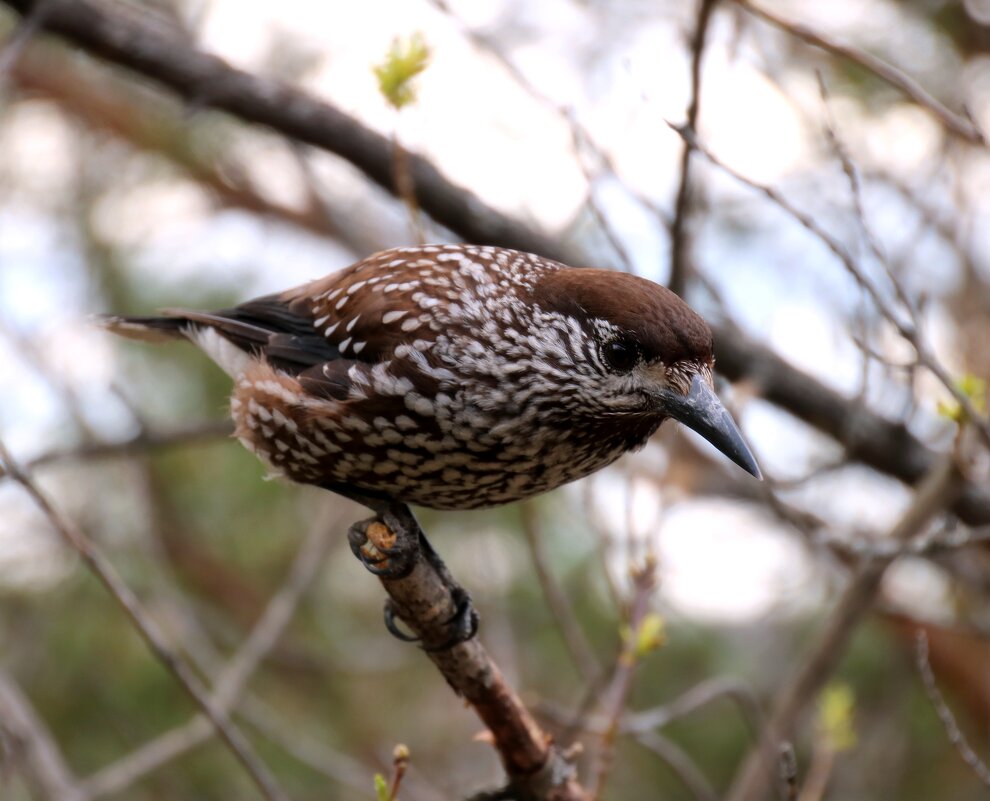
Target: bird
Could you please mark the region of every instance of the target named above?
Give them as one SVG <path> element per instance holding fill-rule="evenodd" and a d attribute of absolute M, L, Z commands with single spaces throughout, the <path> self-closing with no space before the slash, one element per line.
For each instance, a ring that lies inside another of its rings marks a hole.
<path fill-rule="evenodd" d="M 269 473 L 369 502 L 395 502 L 442 510 L 466 510 L 505 504 L 537 495 L 601 470 L 627 452 L 641 448 L 668 418 L 694 430 L 752 477 L 762 478 L 757 461 L 713 389 L 713 337 L 708 323 L 674 292 L 645 278 L 614 270 L 572 267 L 537 255 L 494 246 L 442 244 L 386 249 L 321 279 L 211 313 L 169 308 L 156 317 L 105 315 L 100 324 L 119 335 L 145 340 L 189 339 L 234 379 L 230 408 L 237 438 L 265 464 Z"/>

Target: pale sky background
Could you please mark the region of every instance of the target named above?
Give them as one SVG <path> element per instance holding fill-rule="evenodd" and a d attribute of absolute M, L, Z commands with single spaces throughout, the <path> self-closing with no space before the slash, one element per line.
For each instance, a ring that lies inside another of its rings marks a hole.
<path fill-rule="evenodd" d="M 584 205 L 589 182 L 575 154 L 568 122 L 553 108 L 529 95 L 495 59 L 478 51 L 463 35 L 459 24 L 427 2 L 398 0 L 351 3 L 302 0 L 214 0 L 207 4 L 197 34 L 201 46 L 246 69 L 259 69 L 271 52 L 273 38 L 289 37 L 320 58 L 301 80 L 306 88 L 433 160 L 453 182 L 469 187 L 493 206 L 563 235 Z M 451 3 L 461 22 L 476 30 L 509 27 L 504 52 L 542 94 L 570 110 L 613 159 L 626 186 L 670 209 L 678 175 L 680 140 L 664 123 L 683 121 L 688 97 L 688 57 L 683 42 L 693 3 L 613 4 L 551 0 L 539 3 Z M 77 251 L 49 216 L 72 183 L 75 134 L 49 105 L 36 101 L 5 112 L 0 129 L 0 320 L 34 344 L 76 395 L 87 421 L 100 436 L 115 440 L 133 434 L 133 422 L 109 388 L 122 369 L 118 342 L 86 325 L 85 315 L 100 311 L 82 277 Z M 721 175 L 711 182 L 712 214 L 697 222 L 696 264 L 718 287 L 733 318 L 796 365 L 847 394 L 859 391 L 863 371 L 847 322 L 864 301 L 840 265 L 809 235 L 740 185 Z M 680 615 L 718 622 L 742 622 L 805 609 L 822 597 L 823 575 L 793 534 L 739 502 L 664 499 L 629 485 L 623 465 L 594 480 L 595 502 L 603 512 L 631 503 L 632 536 L 655 538 L 661 559 L 661 600 Z M 236 212 L 210 213 L 210 202 L 193 183 L 164 172 L 157 180 L 127 180 L 98 203 L 93 221 L 103 235 L 131 253 L 131 266 L 146 282 L 180 298 L 184 284 L 238 286 L 244 298 L 300 283 L 344 266 L 357 255 L 304 234 Z M 773 184 L 849 241 L 854 218 L 839 166 L 822 143 L 822 105 L 812 66 L 768 80 L 765 61 L 782 47 L 780 37 L 762 24 L 738 38 L 725 14 L 718 14 L 705 61 L 701 137 L 721 159 L 749 177 Z M 926 112 L 899 100 L 870 113 L 837 95 L 830 104 L 841 135 L 860 167 L 881 167 L 908 178 L 925 174 L 937 164 L 942 132 Z M 892 2 L 845 0 L 829 3 L 783 3 L 774 7 L 822 30 L 891 52 L 901 38 L 911 44 L 910 70 L 920 81 L 945 71 L 944 52 Z M 13 452 L 25 459 L 65 442 L 66 402 L 6 338 L 0 338 L 0 431 Z M 909 493 L 895 482 L 855 469 L 820 478 L 788 496 L 794 502 L 831 515 L 841 532 L 881 532 L 905 506 Z M 0 585 L 41 589 L 64 576 L 71 563 L 43 532 L 43 522 L 15 488 L 0 483 Z M 765 403 L 742 403 L 740 421 L 766 472 L 792 478 L 837 454 L 834 445 Z M 867 220 L 892 254 L 909 241 L 917 251 L 916 290 L 956 275 L 952 252 L 932 235 L 913 240 L 917 215 L 890 192 L 865 191 Z M 616 182 L 598 181 L 594 195 L 642 274 L 665 281 L 668 243 L 652 217 Z M 414 106 L 398 115 L 384 105 L 372 73 L 395 37 L 421 32 L 434 53 Z M 296 164 L 276 137 L 248 129 L 232 153 L 268 195 L 287 203 L 301 203 L 305 187 Z M 329 193 L 375 215 L 382 196 L 329 156 L 311 158 Z M 990 160 L 975 154 L 960 191 L 970 198 L 979 253 L 990 255 Z M 900 597 L 939 599 L 940 577 L 926 564 L 907 563 L 893 572 L 890 582 Z M 990 129 L 990 64 L 984 62 L 965 82 L 988 90 L 965 98 L 975 119 Z M 952 370 L 959 368 L 947 324 L 935 303 L 927 320 L 934 349 Z M 899 414 L 905 392 L 875 382 L 869 397 L 876 408 Z M 921 406 L 932 411 L 943 394 L 930 379 L 919 380 Z M 882 332 L 876 346 L 893 356 L 906 354 L 903 344 Z M 944 209 L 953 201 L 943 185 L 933 180 L 931 203 Z M 691 301 L 711 314 L 718 313 L 710 298 L 699 292 Z M 657 444 L 634 459 L 665 460 Z M 60 497 L 71 512 L 73 500 L 59 484 Z M 615 536 L 629 536 L 624 514 Z"/>

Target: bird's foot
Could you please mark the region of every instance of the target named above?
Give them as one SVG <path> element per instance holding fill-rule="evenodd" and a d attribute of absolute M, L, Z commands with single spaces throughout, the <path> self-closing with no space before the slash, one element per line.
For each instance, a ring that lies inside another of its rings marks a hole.
<path fill-rule="evenodd" d="M 438 642 L 428 645 L 424 644 L 421 638 L 403 631 L 398 625 L 398 616 L 395 603 L 390 599 L 386 601 L 384 611 L 384 620 L 386 628 L 393 636 L 405 642 L 419 642 L 424 651 L 435 652 L 447 650 L 474 638 L 478 632 L 480 619 L 474 607 L 469 593 L 458 584 L 450 588 L 452 597 L 456 607 L 454 614 L 440 626 L 446 631 L 446 636 Z"/>
<path fill-rule="evenodd" d="M 361 562 L 369 572 L 381 578 L 397 580 L 407 577 L 414 567 L 421 554 L 419 536 L 405 526 L 387 526 L 378 516 L 353 524 L 348 531 L 348 542 L 353 553 Z"/>
<path fill-rule="evenodd" d="M 419 560 L 425 561 L 433 570 L 449 593 L 455 609 L 449 618 L 439 623 L 437 630 L 444 633 L 443 637 L 430 636 L 425 644 L 420 637 L 405 632 L 398 627 L 399 607 L 391 598 L 385 605 L 385 624 L 388 631 L 400 640 L 421 643 L 425 651 L 442 651 L 472 639 L 479 629 L 479 617 L 473 606 L 470 595 L 454 578 L 440 557 L 426 538 L 408 508 L 396 506 L 382 511 L 375 517 L 355 524 L 349 529 L 348 540 L 353 553 L 371 573 L 385 580 L 400 580 L 409 576 Z"/>

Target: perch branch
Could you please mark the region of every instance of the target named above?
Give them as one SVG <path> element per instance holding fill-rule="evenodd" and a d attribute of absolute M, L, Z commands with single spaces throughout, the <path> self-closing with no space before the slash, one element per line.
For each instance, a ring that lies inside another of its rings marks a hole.
<path fill-rule="evenodd" d="M 425 652 L 455 692 L 473 708 L 489 730 L 509 779 L 509 787 L 517 794 L 505 796 L 546 801 L 588 801 L 589 797 L 574 777 L 574 768 L 539 725 L 509 685 L 477 636 L 445 648 L 450 636 L 448 624 L 458 615 L 458 604 L 450 589 L 451 577 L 442 575 L 435 564 L 420 551 L 409 573 L 401 578 L 381 577 L 381 582 L 392 602 L 397 615 L 419 639 Z M 378 516 L 388 522 L 372 522 L 367 530 L 369 539 L 381 552 L 391 548 L 398 536 L 408 542 L 421 542 L 422 532 L 406 506 L 393 503 Z"/>

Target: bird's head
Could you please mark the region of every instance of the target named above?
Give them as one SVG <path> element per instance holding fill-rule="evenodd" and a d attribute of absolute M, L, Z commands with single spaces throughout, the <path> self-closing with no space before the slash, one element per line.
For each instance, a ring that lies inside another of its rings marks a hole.
<path fill-rule="evenodd" d="M 582 400 L 588 413 L 600 417 L 673 418 L 701 435 L 731 460 L 757 478 L 762 478 L 758 465 L 734 421 L 719 400 L 713 388 L 713 338 L 709 325 L 671 290 L 640 277 L 606 270 L 567 268 L 544 275 L 535 288 L 533 300 L 545 311 L 565 316 L 580 331 L 583 350 L 580 367 L 584 389 Z"/>

